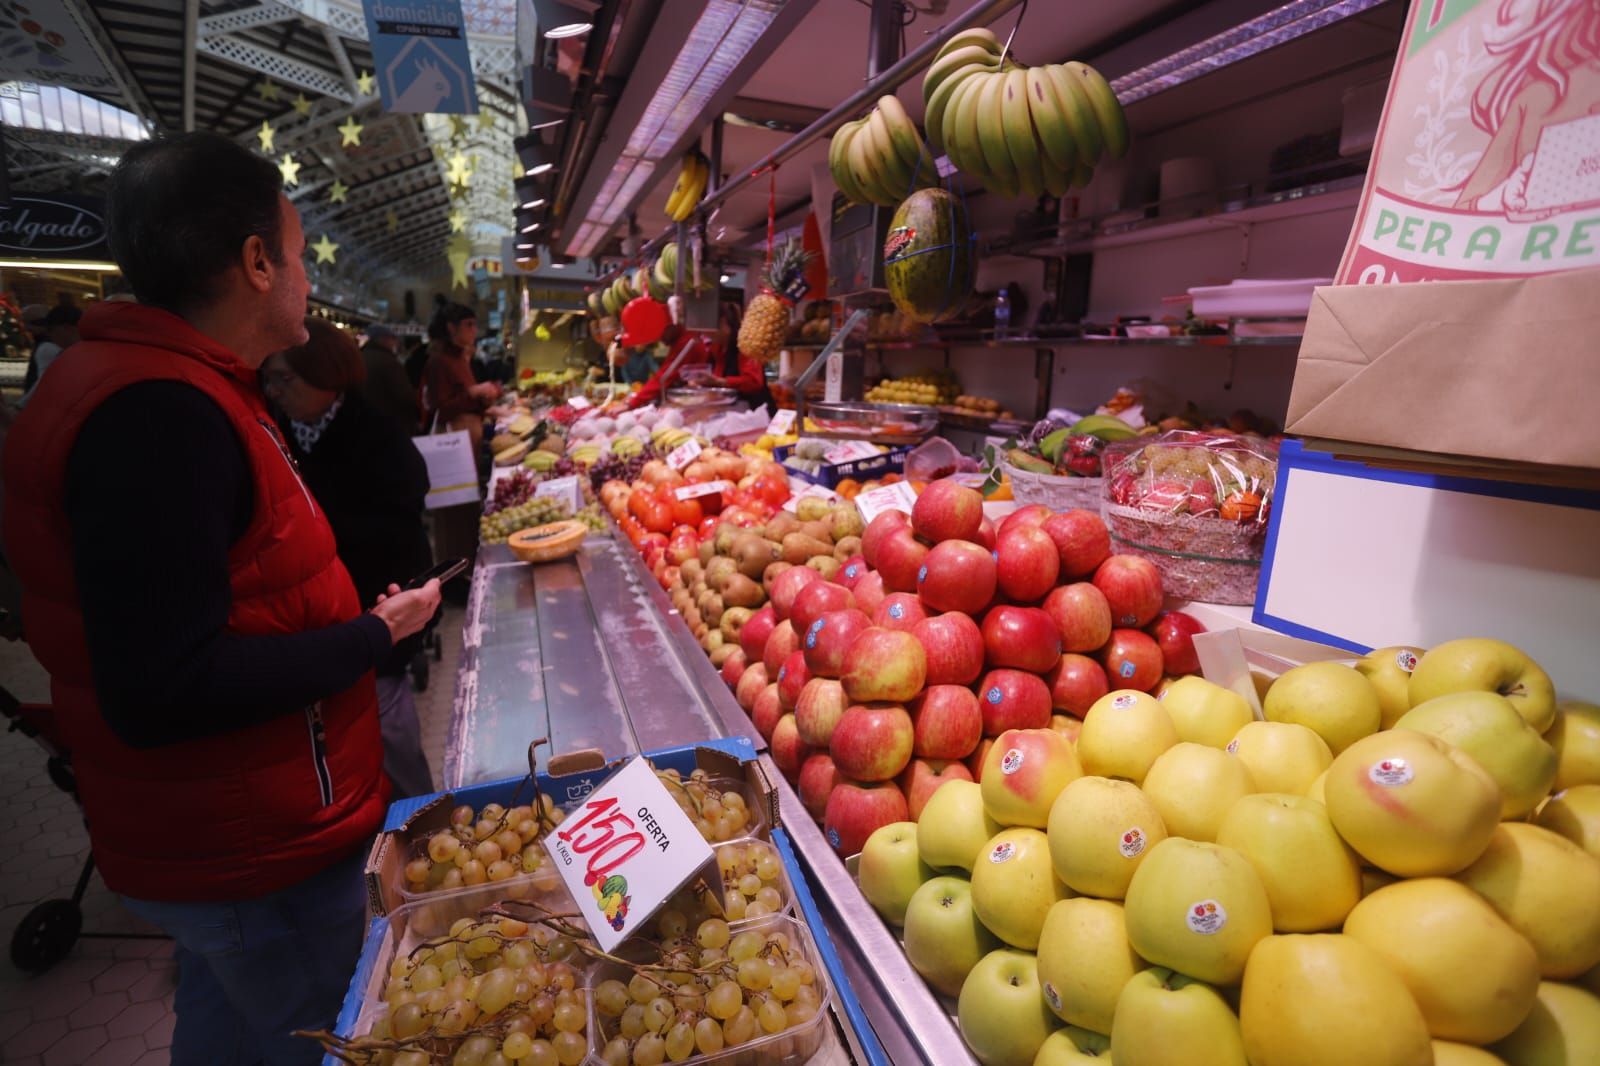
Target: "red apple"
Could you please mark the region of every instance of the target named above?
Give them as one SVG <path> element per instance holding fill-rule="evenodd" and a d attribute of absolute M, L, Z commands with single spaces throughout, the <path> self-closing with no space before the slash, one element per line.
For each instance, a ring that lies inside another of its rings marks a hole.
<path fill-rule="evenodd" d="M 917 593 L 929 608 L 938 611 L 959 611 L 969 614 L 978 614 L 991 603 L 996 586 L 997 566 L 994 554 L 975 543 L 959 540 L 945 540 L 929 551 L 918 574 Z"/>
<path fill-rule="evenodd" d="M 762 738 L 769 741 L 778 721 L 785 713 L 780 703 L 777 683 L 769 683 L 757 696 L 751 711 L 752 722 Z"/>
<path fill-rule="evenodd" d="M 911 633 L 874 627 L 859 634 L 846 650 L 842 680 L 847 695 L 853 702 L 862 703 L 877 701 L 903 703 L 915 697 L 924 687 L 926 672 L 926 656 L 919 641 Z"/>
<path fill-rule="evenodd" d="M 909 810 L 903 793 L 893 782 L 861 783 L 845 781 L 834 788 L 827 798 L 823 822 L 826 838 L 839 855 L 847 856 L 859 853 L 870 835 L 877 829 L 896 822 L 909 820 Z"/>
<path fill-rule="evenodd" d="M 984 736 L 994 737 L 1008 729 L 1041 728 L 1048 725 L 1052 710 L 1050 689 L 1037 674 L 1014 669 L 1003 668 L 991 670 L 983 676 L 977 687 L 977 696 L 984 723 Z"/>
<path fill-rule="evenodd" d="M 1144 558 L 1131 555 L 1113 555 L 1102 563 L 1093 574 L 1093 584 L 1104 593 L 1110 607 L 1114 624 L 1121 627 L 1140 628 L 1152 621 L 1162 608 L 1163 596 L 1160 574 L 1154 565 Z"/>
<path fill-rule="evenodd" d="M 802 804 L 810 815 L 819 821 L 823 818 L 829 796 L 838 786 L 848 781 L 837 770 L 830 755 L 823 750 L 811 754 L 802 765 L 798 778 L 798 789 Z"/>
<path fill-rule="evenodd" d="M 1037 528 L 1054 513 L 1044 504 L 1029 504 L 1018 508 L 1005 516 L 1000 523 L 996 535 L 1001 537 L 1014 528 Z"/>
<path fill-rule="evenodd" d="M 800 648 L 800 641 L 789 620 L 785 619 L 777 624 L 769 636 L 763 652 L 763 661 L 766 666 L 769 678 L 775 681 L 789 655 Z"/>
<path fill-rule="evenodd" d="M 1021 603 L 1039 602 L 1055 585 L 1060 571 L 1060 557 L 1052 539 L 1036 526 L 1019 526 L 1001 534 L 996 542 L 997 584 L 1004 596 Z"/>
<path fill-rule="evenodd" d="M 856 607 L 871 616 L 887 594 L 881 574 L 874 570 L 870 570 L 858 579 L 852 590 L 856 600 Z"/>
<path fill-rule="evenodd" d="M 994 608 L 984 617 L 982 628 L 987 664 L 991 667 L 1009 667 L 1041 674 L 1055 666 L 1061 654 L 1061 642 L 1055 623 L 1049 614 L 1039 608 L 1003 605 Z"/>
<path fill-rule="evenodd" d="M 1061 640 L 1063 650 L 1067 652 L 1092 652 L 1102 647 L 1109 638 L 1113 626 L 1110 606 L 1103 592 L 1089 581 L 1056 587 L 1046 596 L 1041 606 L 1054 622 Z"/>
<path fill-rule="evenodd" d="M 1050 516 L 1041 526 L 1056 545 L 1060 558 L 1060 574 L 1063 579 L 1076 580 L 1090 575 L 1111 553 L 1109 531 L 1098 515 L 1089 511 L 1077 509 Z"/>
<path fill-rule="evenodd" d="M 838 720 L 829 743 L 829 751 L 838 769 L 849 778 L 860 781 L 885 781 L 896 777 L 909 762 L 913 752 L 914 732 L 910 717 L 901 705 L 890 703 L 852 704 Z"/>
<path fill-rule="evenodd" d="M 1155 640 L 1139 629 L 1114 629 L 1103 655 L 1104 666 L 1108 680 L 1119 689 L 1133 689 L 1148 692 L 1159 683 L 1163 675 L 1163 660 L 1161 651 Z"/>
<path fill-rule="evenodd" d="M 897 529 L 910 529 L 910 519 L 908 513 L 897 510 L 880 512 L 863 530 L 861 552 L 869 567 L 876 569 L 880 566 L 878 549 L 889 533 Z"/>
<path fill-rule="evenodd" d="M 1045 680 L 1051 691 L 1053 707 L 1058 710 L 1065 710 L 1081 718 L 1093 703 L 1109 691 L 1109 684 L 1104 670 L 1096 660 L 1081 654 L 1068 653 L 1062 655 L 1060 662 L 1046 675 Z"/>
<path fill-rule="evenodd" d="M 895 592 L 886 596 L 873 613 L 872 620 L 873 624 L 879 627 L 909 632 L 920 622 L 928 618 L 928 613 L 922 601 L 916 594 L 908 592 Z"/>
<path fill-rule="evenodd" d="M 795 597 L 790 608 L 789 616 L 795 631 L 803 640 L 816 620 L 826 613 L 851 609 L 856 605 L 851 591 L 843 586 L 825 580 L 807 583 Z"/>
<path fill-rule="evenodd" d="M 787 656 L 777 675 L 780 703 L 785 712 L 793 711 L 797 703 L 800 693 L 811 677 L 803 651 L 797 650 Z"/>
<path fill-rule="evenodd" d="M 911 820 L 919 819 L 926 802 L 941 785 L 953 780 L 973 781 L 971 772 L 962 761 L 914 759 L 896 781 L 906 797 Z"/>
<path fill-rule="evenodd" d="M 984 766 L 982 793 L 985 812 L 1004 826 L 1027 826 L 1043 830 L 1048 825 L 1050 810 L 1060 792 L 1072 781 L 1084 775 L 1072 742 L 1047 726 L 1038 729 L 1008 730 L 997 737 Z"/>
<path fill-rule="evenodd" d="M 989 518 L 985 517 L 981 523 L 974 539 L 976 543 L 988 550 L 993 550 L 996 544 L 997 536 L 996 528 Z"/>
<path fill-rule="evenodd" d="M 736 701 L 747 713 L 752 712 L 756 698 L 769 682 L 767 672 L 764 663 L 758 661 L 750 664 L 742 674 L 735 692 Z"/>
<path fill-rule="evenodd" d="M 962 685 L 931 685 L 907 706 L 914 728 L 913 754 L 923 758 L 946 759 L 960 759 L 970 755 L 983 736 L 983 716 L 977 698 L 969 688 Z"/>
<path fill-rule="evenodd" d="M 959 612 L 950 612 L 918 622 L 911 632 L 924 647 L 927 667 L 926 682 L 928 686 L 949 684 L 968 685 L 977 680 L 984 666 L 984 644 L 980 629 L 970 616 Z"/>
<path fill-rule="evenodd" d="M 1186 675 L 1200 672 L 1200 666 L 1193 642 L 1193 634 L 1206 632 L 1205 626 L 1192 616 L 1182 612 L 1170 611 L 1159 614 L 1149 630 L 1161 650 L 1165 671 L 1171 675 Z"/>
<path fill-rule="evenodd" d="M 778 621 L 773 604 L 767 603 L 754 612 L 739 631 L 739 644 L 750 663 L 762 662 L 767 640 Z"/>
<path fill-rule="evenodd" d="M 784 776 L 792 782 L 796 781 L 802 765 L 814 750 L 799 738 L 795 715 L 786 713 L 779 720 L 769 741 L 771 757 Z"/>
<path fill-rule="evenodd" d="M 771 598 L 776 620 L 781 621 L 788 618 L 794 601 L 801 589 L 812 583 L 822 579 L 821 573 L 806 566 L 794 566 L 784 571 L 773 581 Z"/>
<path fill-rule="evenodd" d="M 885 589 L 890 591 L 911 592 L 916 591 L 918 575 L 929 551 L 928 547 L 916 538 L 907 526 L 890 531 L 879 548 L 878 571 L 882 578 Z"/>
<path fill-rule="evenodd" d="M 974 781 L 981 783 L 982 777 L 982 770 L 989 751 L 995 742 L 994 737 L 985 737 L 971 755 L 964 762 L 972 776 Z"/>
<path fill-rule="evenodd" d="M 836 575 L 838 582 L 847 588 L 854 589 L 855 585 L 869 572 L 870 568 L 864 557 L 858 554 L 847 559 L 841 567 Z"/>
<path fill-rule="evenodd" d="M 980 493 L 946 477 L 928 484 L 914 502 L 911 516 L 913 529 L 918 536 L 935 544 L 949 540 L 974 541 L 983 521 L 983 499 Z"/>
<path fill-rule="evenodd" d="M 735 647 L 724 661 L 720 671 L 721 677 L 731 690 L 736 690 L 739 679 L 743 674 L 748 662 L 745 652 L 741 649 Z"/>
<path fill-rule="evenodd" d="M 807 744 L 824 748 L 829 744 L 836 724 L 849 705 L 841 683 L 830 678 L 814 677 L 806 684 L 797 702 L 795 714 L 801 739 Z"/>
<path fill-rule="evenodd" d="M 828 612 L 815 620 L 805 632 L 803 645 L 807 666 L 813 677 L 837 678 L 842 675 L 844 655 L 850 643 L 862 632 L 871 627 L 872 622 L 867 615 L 855 609 Z"/>

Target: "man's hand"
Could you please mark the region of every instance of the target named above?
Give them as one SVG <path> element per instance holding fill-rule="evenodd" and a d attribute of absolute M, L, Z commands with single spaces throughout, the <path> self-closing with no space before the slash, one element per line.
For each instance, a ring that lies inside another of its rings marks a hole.
<path fill-rule="evenodd" d="M 392 645 L 422 630 L 433 617 L 440 604 L 440 588 L 438 580 L 431 580 L 419 589 L 403 591 L 399 585 L 391 584 L 386 594 L 380 595 L 372 613 L 384 621 L 389 628 Z"/>

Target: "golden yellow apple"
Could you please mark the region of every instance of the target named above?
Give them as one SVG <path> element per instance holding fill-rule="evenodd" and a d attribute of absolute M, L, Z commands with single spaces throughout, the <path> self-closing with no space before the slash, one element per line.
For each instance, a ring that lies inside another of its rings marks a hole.
<path fill-rule="evenodd" d="M 1278 793 L 1244 796 L 1225 814 L 1215 841 L 1242 854 L 1259 874 L 1270 902 L 1275 932 L 1314 932 L 1337 928 L 1361 898 L 1361 867 L 1355 852 L 1337 835 L 1323 805 L 1309 798 Z"/>
<path fill-rule="evenodd" d="M 1356 742 L 1336 759 L 1329 770 L 1325 788 L 1328 812 L 1337 831 L 1368 862 L 1401 877 L 1450 875 L 1461 870 L 1483 853 L 1500 815 L 1500 789 L 1477 761 L 1437 737 L 1405 729 L 1376 734 Z"/>
<path fill-rule="evenodd" d="M 980 921 L 992 932 L 1009 945 L 1031 951 L 1037 947 L 1046 915 L 1053 904 L 1071 893 L 1054 874 L 1048 841 L 1044 832 L 1032 828 L 1018 827 L 1004 830 L 991 839 L 978 858 L 971 877 L 973 907 Z"/>
<path fill-rule="evenodd" d="M 1600 1062 L 1600 998 L 1580 987 L 1545 981 L 1540 985 L 1537 1002 L 1521 1026 L 1492 1049 L 1510 1066 L 1575 1066 Z"/>
<path fill-rule="evenodd" d="M 1577 844 L 1592 856 L 1600 860 L 1600 785 L 1589 784 L 1574 786 L 1556 794 L 1541 808 L 1535 820 L 1536 824 L 1555 832 Z"/>
<path fill-rule="evenodd" d="M 1485 638 L 1451 640 L 1433 648 L 1422 656 L 1412 674 L 1407 693 L 1413 707 L 1441 695 L 1467 691 L 1488 691 L 1506 697 L 1537 732 L 1543 734 L 1553 723 L 1556 705 L 1553 684 L 1545 671 L 1519 648 L 1500 640 Z"/>
<path fill-rule="evenodd" d="M 1255 718 L 1251 706 L 1238 694 L 1195 674 L 1173 680 L 1160 695 L 1160 702 L 1169 715 L 1182 741 L 1223 748 L 1239 729 Z"/>
<path fill-rule="evenodd" d="M 1317 776 L 1331 765 L 1333 756 L 1325 741 L 1313 731 L 1303 725 L 1279 722 L 1251 722 L 1241 728 L 1224 749 L 1237 756 L 1247 767 L 1258 790 L 1303 795 Z"/>
<path fill-rule="evenodd" d="M 1437 1040 L 1433 1040 L 1432 1045 L 1434 1056 L 1434 1066 L 1505 1066 L 1504 1060 L 1481 1048 L 1469 1045 Z"/>
<path fill-rule="evenodd" d="M 1051 1033 L 1041 1046 L 1031 1066 L 1093 1066 L 1100 1061 L 1111 1063 L 1110 1040 L 1108 1035 L 1071 1026 L 1067 1026 Z"/>
<path fill-rule="evenodd" d="M 980 786 L 977 782 L 956 779 L 939 786 L 925 804 L 917 823 L 917 840 L 919 855 L 929 866 L 937 868 L 957 868 L 971 872 L 984 845 L 1003 828 L 986 813 Z"/>
<path fill-rule="evenodd" d="M 1160 702 L 1142 692 L 1118 690 L 1101 697 L 1088 710 L 1075 747 L 1085 774 L 1125 779 L 1139 785 L 1156 757 L 1179 741 L 1176 729 Z"/>
<path fill-rule="evenodd" d="M 1118 1002 L 1111 1032 L 1112 1061 L 1137 1066 L 1182 1062 L 1183 1066 L 1245 1066 L 1246 1060 L 1238 1018 L 1222 994 L 1215 988 L 1167 968 L 1148 968 L 1126 982 Z"/>
<path fill-rule="evenodd" d="M 1327 771 L 1325 770 L 1315 778 L 1307 789 L 1305 796 L 1325 805 L 1326 801 L 1325 787 Z"/>
<path fill-rule="evenodd" d="M 1036 957 L 1030 952 L 1000 948 L 981 959 L 964 980 L 958 1000 L 958 1020 L 962 1037 L 983 1066 L 1028 1066 L 1057 1023 L 1044 1001 L 1038 983 Z"/>
<path fill-rule="evenodd" d="M 1165 825 L 1156 807 L 1138 786 L 1126 781 L 1092 776 L 1076 779 L 1062 791 L 1051 808 L 1048 826 L 1049 845 L 1055 873 L 1071 889 L 1082 894 L 1107 899 L 1123 899 L 1134 873 L 1151 847 L 1168 837 Z"/>
<path fill-rule="evenodd" d="M 1079 897 L 1057 901 L 1048 912 L 1038 941 L 1038 972 L 1043 994 L 1052 1011 L 1066 1023 L 1109 1035 L 1119 996 L 1126 982 L 1146 965 L 1128 943 L 1123 907 L 1119 902 Z"/>
<path fill-rule="evenodd" d="M 1236 851 L 1213 844 L 1170 837 L 1153 848 L 1130 882 L 1124 908 L 1129 940 L 1136 952 L 1156 966 L 1168 967 L 1208 983 L 1226 985 L 1238 982 L 1253 946 L 1271 933 L 1270 903 L 1260 879 L 1248 861 Z"/>
<path fill-rule="evenodd" d="M 1318 734 L 1336 755 L 1357 740 L 1376 732 L 1380 726 L 1382 715 L 1377 692 L 1367 678 L 1351 667 L 1331 662 L 1313 662 L 1294 667 L 1279 677 L 1268 692 L 1263 709 L 1267 720 L 1304 725 Z"/>
<path fill-rule="evenodd" d="M 1473 1044 L 1488 1044 L 1513 1032 L 1532 1008 L 1540 979 L 1539 959 L 1530 942 L 1501 918 L 1481 897 L 1456 881 L 1442 878 L 1424 878 L 1399 882 L 1379 890 L 1359 902 L 1345 922 L 1344 933 L 1373 949 L 1405 983 L 1425 1018 L 1431 1037 Z"/>
<path fill-rule="evenodd" d="M 1600 706 L 1580 701 L 1564 701 L 1558 705 L 1556 717 L 1545 738 L 1557 752 L 1558 768 L 1553 787 L 1558 790 L 1585 784 L 1600 784 Z"/>
<path fill-rule="evenodd" d="M 1381 712 L 1381 729 L 1388 729 L 1411 707 L 1408 690 L 1411 673 L 1424 653 L 1423 649 L 1410 646 L 1391 646 L 1373 651 L 1355 664 L 1355 669 L 1368 679 L 1377 694 Z"/>
<path fill-rule="evenodd" d="M 1499 824 L 1481 858 L 1459 873 L 1457 879 L 1483 897 L 1515 929 L 1530 941 L 1539 957 L 1543 977 L 1561 980 L 1575 978 L 1600 963 L 1600 862 L 1567 839 L 1539 826 L 1513 822 Z"/>
<path fill-rule="evenodd" d="M 1237 800 L 1256 791 L 1249 771 L 1241 761 L 1221 749 L 1191 742 L 1181 742 L 1161 754 L 1150 767 L 1142 787 L 1161 815 L 1170 835 L 1201 841 L 1213 841 L 1223 817 Z"/>
<path fill-rule="evenodd" d="M 1370 948 L 1351 938 L 1337 934 L 1275 935 L 1258 944 L 1245 971 L 1240 1004 L 1240 1018 L 1245 1050 L 1253 1066 L 1432 1066 L 1433 1054 L 1424 1018 L 1403 982 Z"/>
<path fill-rule="evenodd" d="M 1472 756 L 1494 778 L 1501 791 L 1501 819 L 1521 818 L 1533 811 L 1549 792 L 1557 771 L 1557 757 L 1553 748 L 1526 722 L 1507 699 L 1490 692 L 1475 691 L 1453 693 L 1420 703 L 1399 720 L 1396 729 L 1408 729 L 1437 736 Z"/>

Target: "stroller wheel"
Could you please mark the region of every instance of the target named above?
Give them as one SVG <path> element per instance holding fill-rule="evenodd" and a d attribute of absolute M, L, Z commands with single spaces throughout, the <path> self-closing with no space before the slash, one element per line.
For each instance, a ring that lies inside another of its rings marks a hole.
<path fill-rule="evenodd" d="M 76 903 L 68 899 L 54 899 L 39 904 L 26 914 L 15 930 L 11 945 L 11 960 L 18 968 L 26 972 L 39 973 L 48 969 L 67 955 L 78 939 L 82 924 L 82 912 Z"/>

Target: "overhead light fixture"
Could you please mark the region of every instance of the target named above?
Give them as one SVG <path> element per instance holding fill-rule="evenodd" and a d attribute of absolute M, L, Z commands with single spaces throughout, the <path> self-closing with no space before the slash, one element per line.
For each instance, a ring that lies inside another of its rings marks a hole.
<path fill-rule="evenodd" d="M 730 274 L 724 273 L 720 275 L 720 283 L 725 284 L 729 283 L 732 279 Z"/>
<path fill-rule="evenodd" d="M 537 131 L 561 125 L 568 120 L 564 118 L 558 118 L 534 124 L 529 127 L 530 131 Z"/>
<path fill-rule="evenodd" d="M 549 264 L 552 269 L 565 269 L 568 264 L 553 261 Z"/>
<path fill-rule="evenodd" d="M 114 273 L 120 271 L 120 267 L 114 262 L 92 261 L 64 261 L 17 259 L 0 259 L 0 268 L 31 269 L 95 272 L 97 273 Z"/>
<path fill-rule="evenodd" d="M 515 137 L 513 143 L 519 164 L 524 170 L 525 176 L 532 176 L 549 171 L 555 162 L 555 152 L 553 147 L 544 143 L 543 138 L 534 132 Z"/>
<path fill-rule="evenodd" d="M 575 254 L 590 255 L 610 232 L 617 220 L 635 201 L 638 192 L 677 147 L 714 96 L 760 40 L 784 6 L 776 0 L 709 0 L 646 108 L 580 226 L 570 248 Z"/>
<path fill-rule="evenodd" d="M 526 210 L 532 210 L 545 205 L 547 201 L 543 198 L 539 198 L 520 204 L 520 208 Z"/>
<path fill-rule="evenodd" d="M 592 23 L 584 22 L 574 22 L 552 28 L 542 33 L 548 39 L 562 39 L 580 36 L 586 34 L 592 30 Z"/>
<path fill-rule="evenodd" d="M 541 223 L 537 222 L 534 222 L 521 228 L 519 232 L 523 234 L 531 233 L 540 227 Z"/>

